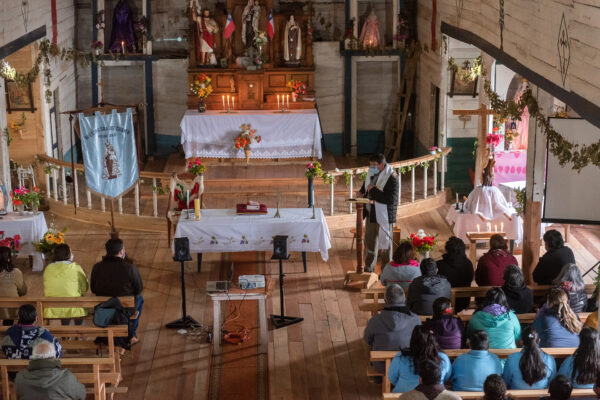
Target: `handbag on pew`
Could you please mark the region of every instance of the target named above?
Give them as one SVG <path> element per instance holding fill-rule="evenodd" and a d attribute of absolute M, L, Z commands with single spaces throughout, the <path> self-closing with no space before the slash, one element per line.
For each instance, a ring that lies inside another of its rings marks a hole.
<path fill-rule="evenodd" d="M 125 308 L 117 297 L 113 297 L 108 300 L 98 304 L 94 307 L 93 322 L 96 326 L 104 328 L 113 325 L 129 325 L 131 316 L 135 315 L 136 309 L 134 308 Z M 114 344 L 127 350 L 130 350 L 130 341 L 132 337 L 130 328 L 128 331 L 128 338 L 116 337 L 114 339 Z M 98 344 L 102 343 L 107 344 L 107 338 L 103 337 L 98 337 L 94 342 Z"/>

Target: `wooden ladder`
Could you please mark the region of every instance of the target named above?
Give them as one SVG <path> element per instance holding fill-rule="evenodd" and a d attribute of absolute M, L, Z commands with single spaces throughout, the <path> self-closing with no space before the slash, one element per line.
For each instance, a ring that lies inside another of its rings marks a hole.
<path fill-rule="evenodd" d="M 414 85 L 418 61 L 418 52 L 407 57 L 403 72 L 399 90 L 398 90 L 391 117 L 385 137 L 385 155 L 388 162 L 397 161 L 400 155 L 401 143 L 404 131 Z"/>

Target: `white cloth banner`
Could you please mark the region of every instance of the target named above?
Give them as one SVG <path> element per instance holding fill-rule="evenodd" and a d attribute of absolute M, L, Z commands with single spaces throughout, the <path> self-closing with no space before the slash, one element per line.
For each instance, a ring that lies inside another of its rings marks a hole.
<path fill-rule="evenodd" d="M 33 244 L 40 241 L 48 230 L 47 224 L 43 213 L 41 211 L 37 216 L 30 212 L 26 212 L 22 217 L 15 213 L 10 213 L 4 216 L 0 220 L 0 231 L 4 231 L 4 237 L 12 237 L 18 234 L 21 236 L 21 244 L 22 248 L 18 255 L 33 256 L 33 271 L 43 271 L 43 261 L 41 253 L 36 252 Z"/>
<path fill-rule="evenodd" d="M 190 253 L 221 252 L 268 251 L 273 251 L 273 237 L 277 235 L 287 235 L 288 251 L 307 252 L 320 252 L 323 261 L 328 261 L 328 250 L 331 246 L 328 228 L 322 209 L 316 207 L 315 212 L 316 218 L 312 219 L 313 210 L 309 208 L 286 208 L 280 210 L 281 218 L 273 218 L 277 209 L 269 209 L 267 215 L 237 215 L 233 209 L 203 209 L 200 220 L 196 221 L 192 214 L 189 220 L 185 218 L 185 213 L 179 218 L 174 238 L 189 237 Z"/>
<path fill-rule="evenodd" d="M 297 110 L 287 113 L 277 113 L 271 110 L 260 111 L 246 110 L 228 114 L 217 111 L 208 111 L 201 113 L 194 110 L 187 110 L 180 124 L 182 132 L 181 140 L 186 158 L 197 157 L 222 158 L 245 158 L 244 150 L 234 149 L 234 139 L 240 132 L 240 126 L 248 122 L 262 138 L 261 142 L 252 144 L 250 158 L 260 158 L 264 159 L 279 158 L 294 158 L 313 157 L 322 158 L 321 139 L 322 135 L 317 110 Z"/>

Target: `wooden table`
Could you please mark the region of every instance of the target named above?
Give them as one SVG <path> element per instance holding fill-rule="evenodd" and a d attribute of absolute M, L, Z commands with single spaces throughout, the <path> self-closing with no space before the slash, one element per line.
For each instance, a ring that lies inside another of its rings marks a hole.
<path fill-rule="evenodd" d="M 469 242 L 469 259 L 472 261 L 474 268 L 477 264 L 476 251 L 477 242 L 484 242 L 488 243 L 491 237 L 492 236 L 497 234 L 502 236 L 507 241 L 507 237 L 505 232 L 467 232 L 466 235 Z M 514 245 L 514 241 L 512 239 L 510 242 L 510 251 L 512 255 Z"/>

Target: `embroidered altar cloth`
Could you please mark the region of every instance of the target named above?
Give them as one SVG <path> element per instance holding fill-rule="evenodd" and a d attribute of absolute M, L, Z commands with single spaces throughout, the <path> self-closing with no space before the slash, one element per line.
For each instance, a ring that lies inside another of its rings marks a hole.
<path fill-rule="evenodd" d="M 246 158 L 243 149 L 238 150 L 234 148 L 234 139 L 240 132 L 240 125 L 249 123 L 262 138 L 261 143 L 252 143 L 250 158 L 268 159 L 279 158 L 298 158 L 313 157 L 322 158 L 321 139 L 322 135 L 317 110 L 295 110 L 285 113 L 278 113 L 272 110 L 245 110 L 232 113 L 225 113 L 218 111 L 208 111 L 201 113 L 195 110 L 187 110 L 180 124 L 182 132 L 181 140 L 186 158 L 197 157 L 220 158 Z"/>

